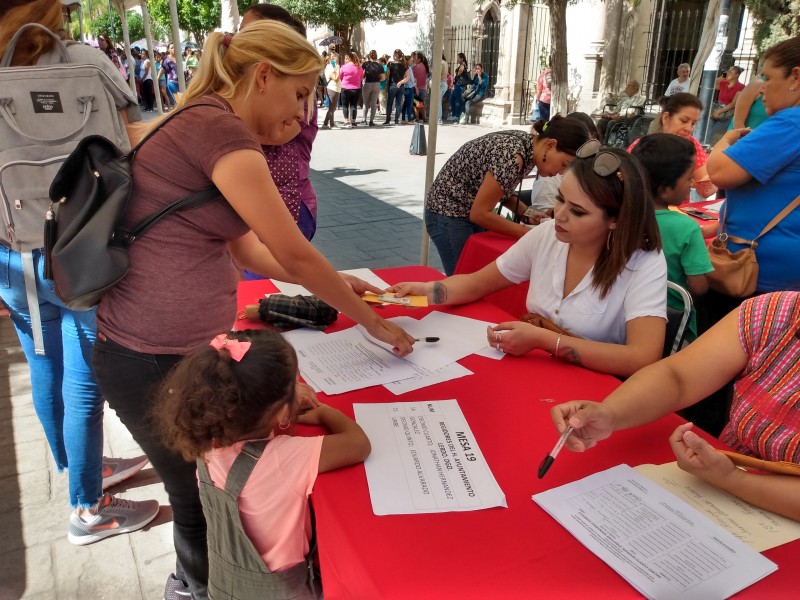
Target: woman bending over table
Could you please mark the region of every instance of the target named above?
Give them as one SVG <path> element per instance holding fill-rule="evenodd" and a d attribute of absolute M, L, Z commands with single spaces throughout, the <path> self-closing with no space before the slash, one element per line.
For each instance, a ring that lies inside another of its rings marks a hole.
<path fill-rule="evenodd" d="M 315 48 L 298 33 L 282 23 L 260 19 L 236 34 L 211 33 L 207 38 L 202 66 L 190 83 L 177 114 L 141 147 L 132 163 L 134 189 L 122 226 L 130 226 L 184 195 L 216 185 L 222 197 L 197 209 L 170 215 L 130 247 L 131 266 L 127 276 L 104 297 L 98 310 L 98 337 L 92 361 L 103 395 L 150 459 L 164 483 L 173 511 L 173 531 L 177 560 L 177 578 L 169 578 L 167 591 L 190 591 L 195 600 L 207 598 L 208 563 L 206 533 L 194 466 L 158 441 L 146 415 L 154 402 L 154 391 L 169 371 L 189 350 L 230 329 L 236 318 L 237 270 L 235 264 L 266 276 L 297 282 L 366 327 L 371 334 L 395 346 L 399 354 L 411 352 L 411 338 L 400 329 L 378 317 L 353 291 L 300 233 L 273 182 L 261 145 L 278 143 L 303 118 L 306 104 L 315 87 L 323 62 Z"/>
<path fill-rule="evenodd" d="M 529 311 L 550 321 L 547 328 L 520 321 L 500 323 L 488 332 L 489 342 L 499 350 L 515 355 L 522 355 L 536 348 L 551 352 L 555 358 L 614 375 L 627 376 L 660 358 L 664 344 L 666 309 L 666 264 L 649 192 L 647 176 L 638 160 L 623 151 L 600 148 L 600 142 L 593 140 L 578 149 L 577 156 L 561 183 L 553 220 L 531 230 L 495 262 L 474 273 L 450 277 L 440 282 L 399 284 L 390 289 L 398 294 L 427 295 L 432 304 L 465 304 L 526 280 L 531 280 L 525 306 Z"/>
<path fill-rule="evenodd" d="M 626 381 L 602 402 L 573 401 L 553 407 L 551 415 L 559 433 L 571 426 L 575 429 L 565 443 L 572 451 L 585 451 L 618 430 L 639 426 L 691 405 L 735 378 L 733 403 L 730 410 L 730 419 L 719 439 L 738 453 L 771 461 L 800 462 L 800 294 L 796 292 L 777 292 L 750 299 L 682 351 L 642 370 Z M 755 474 L 736 468 L 733 462 L 691 431 L 692 423 L 678 426 L 669 440 L 682 469 L 750 503 L 800 521 L 800 477 L 776 474 Z"/>
<path fill-rule="evenodd" d="M 555 116 L 551 121 L 536 121 L 529 134 L 523 131 L 504 131 L 494 132 L 469 141 L 456 151 L 441 169 L 427 194 L 425 208 L 425 222 L 427 231 L 438 251 L 446 274 L 452 274 L 468 237 L 474 233 L 487 230 L 517 238 L 521 237 L 529 230 L 524 224 L 514 223 L 493 211 L 498 202 L 511 197 L 515 189 L 525 176 L 536 166 L 540 175 L 549 176 L 564 172 L 574 158 L 576 151 L 589 137 L 585 127 L 578 121 Z M 522 213 L 527 208 L 520 204 Z"/>

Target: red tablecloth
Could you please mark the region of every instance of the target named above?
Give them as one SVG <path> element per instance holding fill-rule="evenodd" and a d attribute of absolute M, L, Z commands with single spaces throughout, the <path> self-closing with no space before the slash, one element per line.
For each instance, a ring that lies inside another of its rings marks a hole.
<path fill-rule="evenodd" d="M 324 401 L 353 416 L 352 403 L 457 399 L 482 451 L 507 499 L 508 507 L 470 512 L 377 517 L 373 514 L 363 464 L 320 475 L 313 493 L 325 600 L 438 600 L 449 597 L 469 600 L 570 597 L 607 598 L 640 598 L 638 593 L 531 500 L 531 495 L 619 464 L 665 463 L 674 460 L 666 438 L 682 420 L 673 414 L 651 425 L 618 433 L 584 455 L 563 451 L 544 480 L 536 479 L 538 462 L 551 450 L 557 436 L 548 415 L 553 403 L 577 398 L 600 400 L 620 383 L 614 378 L 555 361 L 542 351 L 521 358 L 509 357 L 497 361 L 473 355 L 459 361 L 475 374 L 396 397 L 381 386 L 329 397 L 321 395 Z M 780 570 L 736 596 L 743 598 L 791 597 L 796 582 L 791 569 L 800 544 L 792 543 L 764 553 L 781 566 Z M 419 267 L 376 270 L 388 283 L 442 278 L 436 270 Z M 482 302 L 446 310 L 455 314 L 493 321 L 505 320 L 512 316 L 492 304 Z M 243 282 L 240 287 L 240 306 L 254 301 L 273 287 L 267 282 Z M 403 314 L 420 319 L 432 309 L 383 308 L 386 318 Z M 351 325 L 350 320 L 341 316 L 331 331 Z"/>

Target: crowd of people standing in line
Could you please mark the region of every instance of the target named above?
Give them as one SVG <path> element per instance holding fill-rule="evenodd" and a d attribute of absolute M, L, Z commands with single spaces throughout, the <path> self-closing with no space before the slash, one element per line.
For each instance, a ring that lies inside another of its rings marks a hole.
<path fill-rule="evenodd" d="M 479 62 L 470 70 L 464 53 L 459 53 L 456 63 L 452 69 L 443 55 L 440 82 L 432 82 L 432 70 L 428 58 L 419 50 L 407 55 L 397 48 L 391 56 L 385 54 L 379 57 L 375 50 L 371 50 L 362 58 L 353 50 L 341 55 L 336 51 L 324 52 L 325 68 L 318 85 L 316 95 L 318 107 L 327 109 L 322 128 L 337 128 L 335 117 L 337 109 L 341 109 L 344 117 L 343 128 L 353 128 L 362 123 L 368 126 L 409 124 L 428 121 L 427 109 L 431 92 L 439 96 L 437 119 L 440 124 L 447 122 L 468 122 L 471 109 L 487 97 L 490 79 Z M 383 122 L 375 121 L 376 115 L 385 115 Z M 359 109 L 363 109 L 362 119 L 358 119 Z M 451 113 L 445 118 L 445 112 Z"/>

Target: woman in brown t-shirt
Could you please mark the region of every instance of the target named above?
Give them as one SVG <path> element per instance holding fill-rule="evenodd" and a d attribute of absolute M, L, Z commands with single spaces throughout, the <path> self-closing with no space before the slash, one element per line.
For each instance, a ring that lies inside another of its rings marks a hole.
<path fill-rule="evenodd" d="M 401 329 L 377 316 L 354 292 L 300 233 L 273 183 L 260 145 L 285 143 L 299 131 L 299 124 L 323 63 L 312 45 L 284 24 L 258 20 L 236 35 L 212 33 L 207 39 L 201 63 L 180 107 L 205 103 L 175 116 L 139 150 L 133 163 L 134 192 L 124 221 L 131 224 L 193 191 L 216 185 L 225 200 L 168 216 L 130 248 L 131 269 L 125 279 L 104 297 L 98 311 L 98 336 L 92 361 L 104 396 L 148 456 L 165 484 L 172 505 L 178 570 L 168 581 L 168 589 L 188 587 L 196 599 L 206 598 L 208 570 L 205 526 L 193 465 L 167 450 L 155 437 L 147 418 L 155 388 L 183 354 L 228 329 L 235 320 L 237 275 L 235 264 L 270 277 L 299 283 L 365 327 L 370 334 L 393 345 L 400 356 L 411 352 L 413 340 Z"/>

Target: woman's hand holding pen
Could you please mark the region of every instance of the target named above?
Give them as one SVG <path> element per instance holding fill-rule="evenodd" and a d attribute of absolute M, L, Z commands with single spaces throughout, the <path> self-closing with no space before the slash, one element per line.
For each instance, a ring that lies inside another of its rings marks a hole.
<path fill-rule="evenodd" d="M 739 476 L 745 472 L 737 468 L 729 458 L 716 450 L 707 442 L 691 431 L 692 423 L 685 423 L 676 428 L 669 438 L 669 442 L 676 457 L 678 466 L 683 470 L 715 486 L 726 489 L 730 478 Z"/>
<path fill-rule="evenodd" d="M 608 438 L 614 432 L 613 417 L 613 412 L 602 404 L 589 401 L 571 401 L 553 407 L 550 412 L 553 421 L 559 434 L 563 433 L 569 426 L 573 427 L 572 435 L 567 438 L 566 445 L 571 451 L 582 452 L 595 446 L 598 441 Z"/>
<path fill-rule="evenodd" d="M 505 353 L 517 356 L 523 355 L 535 348 L 542 347 L 538 342 L 539 333 L 542 329 L 530 324 L 519 321 L 513 321 L 500 323 L 493 327 L 489 327 L 487 331 L 487 340 L 491 346 Z"/>

